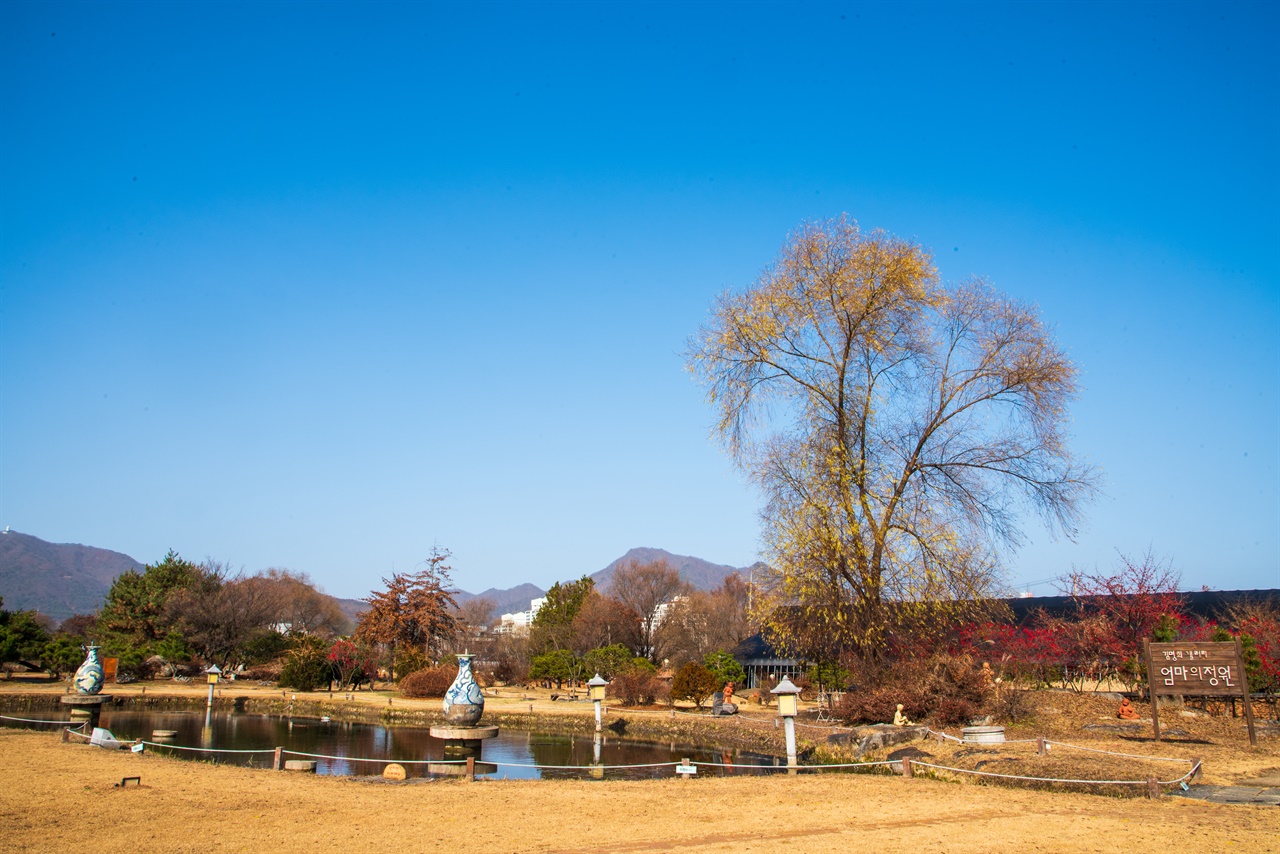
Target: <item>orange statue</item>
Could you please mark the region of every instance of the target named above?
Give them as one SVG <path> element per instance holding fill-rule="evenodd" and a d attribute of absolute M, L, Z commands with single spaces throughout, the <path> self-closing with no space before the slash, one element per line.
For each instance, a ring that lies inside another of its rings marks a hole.
<path fill-rule="evenodd" d="M 1123 698 L 1118 709 L 1117 716 L 1119 719 L 1130 720 L 1138 720 L 1140 717 L 1137 711 L 1133 706 L 1128 698 Z"/>

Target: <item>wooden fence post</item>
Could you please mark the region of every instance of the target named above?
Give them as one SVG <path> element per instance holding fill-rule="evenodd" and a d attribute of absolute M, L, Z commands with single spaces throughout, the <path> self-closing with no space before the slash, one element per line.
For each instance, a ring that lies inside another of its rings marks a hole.
<path fill-rule="evenodd" d="M 912 761 L 908 758 L 904 758 L 901 760 L 902 774 L 905 779 L 913 779 Z"/>
<path fill-rule="evenodd" d="M 1047 752 L 1047 746 L 1046 739 L 1042 736 L 1037 738 L 1037 756 L 1045 756 Z"/>
<path fill-rule="evenodd" d="M 280 746 L 276 746 L 274 750 L 272 769 L 274 771 L 281 771 L 283 767 L 283 748 Z"/>
<path fill-rule="evenodd" d="M 1156 778 L 1152 777 L 1147 779 L 1148 797 L 1153 800 L 1157 800 L 1161 798 L 1161 792 L 1159 784 Z"/>
<path fill-rule="evenodd" d="M 466 769 L 464 778 L 466 782 L 474 782 L 475 778 L 475 758 L 469 755 L 466 759 Z"/>

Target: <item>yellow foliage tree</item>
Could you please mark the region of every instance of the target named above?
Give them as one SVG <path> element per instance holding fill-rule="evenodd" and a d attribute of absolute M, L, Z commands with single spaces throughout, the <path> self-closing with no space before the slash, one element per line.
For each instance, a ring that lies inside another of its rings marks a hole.
<path fill-rule="evenodd" d="M 776 642 L 796 653 L 823 660 L 844 649 L 876 657 L 895 631 L 918 637 L 939 631 L 996 589 L 1002 553 L 1021 541 L 1017 518 L 1027 506 L 1039 512 L 1052 530 L 1074 537 L 1082 504 L 1094 492 L 1095 472 L 1073 458 L 1066 444 L 1067 406 L 1075 398 L 1077 370 L 1041 322 L 1034 308 L 1015 301 L 979 279 L 943 287 L 925 249 L 881 232 L 862 233 L 854 221 L 845 218 L 800 227 L 750 289 L 720 297 L 709 321 L 689 343 L 688 364 L 718 411 L 717 434 L 765 493 L 764 535 L 771 567 L 768 628 Z"/>

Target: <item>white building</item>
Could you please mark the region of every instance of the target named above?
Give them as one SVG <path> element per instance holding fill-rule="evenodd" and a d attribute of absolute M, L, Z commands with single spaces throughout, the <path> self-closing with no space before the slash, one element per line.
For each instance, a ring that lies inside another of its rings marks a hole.
<path fill-rule="evenodd" d="M 501 617 L 501 625 L 494 631 L 502 633 L 527 634 L 537 613 L 546 601 L 546 596 L 531 600 L 530 607 L 527 611 L 504 614 Z"/>

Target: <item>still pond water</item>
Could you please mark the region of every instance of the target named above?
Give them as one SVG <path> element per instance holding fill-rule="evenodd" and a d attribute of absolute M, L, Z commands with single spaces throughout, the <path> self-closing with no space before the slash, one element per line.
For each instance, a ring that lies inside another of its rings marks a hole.
<path fill-rule="evenodd" d="M 286 759 L 315 758 L 319 775 L 379 775 L 387 762 L 416 763 L 458 759 L 454 754 L 445 755 L 445 742 L 431 737 L 426 727 L 394 726 L 248 714 L 214 714 L 208 729 L 202 713 L 121 711 L 107 708 L 102 713 L 100 725 L 121 740 L 145 739 L 151 752 L 220 763 L 271 767 L 273 748 L 283 746 Z M 688 757 L 700 776 L 765 772 L 786 764 L 777 757 L 737 750 L 697 748 L 675 743 L 658 743 L 619 738 L 606 733 L 597 749 L 593 736 L 540 733 L 503 727 L 497 737 L 484 742 L 480 761 L 498 765 L 487 777 L 519 779 L 587 778 L 592 776 L 590 765 L 605 765 L 604 777 L 612 779 L 638 779 L 676 776 L 672 765 L 656 768 L 617 768 L 613 766 L 677 763 Z M 158 743 L 203 750 L 169 750 L 154 744 L 153 730 L 175 730 L 177 735 Z M 404 764 L 409 777 L 429 776 L 426 764 Z M 266 751 L 259 753 L 216 753 L 208 750 Z M 320 754 L 327 758 L 295 756 L 289 752 Z"/>

